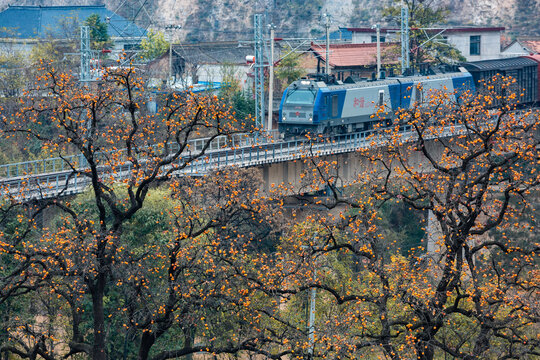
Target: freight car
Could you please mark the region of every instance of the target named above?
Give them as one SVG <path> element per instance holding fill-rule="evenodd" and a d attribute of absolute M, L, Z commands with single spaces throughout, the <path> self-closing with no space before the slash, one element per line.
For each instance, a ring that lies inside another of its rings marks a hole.
<path fill-rule="evenodd" d="M 295 81 L 285 90 L 280 105 L 278 125 L 280 132 L 289 135 L 308 133 L 344 133 L 368 130 L 374 126 L 374 114 L 382 105 L 389 118 L 399 109 L 406 109 L 416 102 L 421 102 L 432 89 L 446 92 L 458 100 L 464 91 L 475 91 L 483 86 L 482 80 L 490 79 L 495 74 L 507 75 L 516 78 L 516 87 L 526 92 L 520 102 L 530 104 L 538 102 L 540 94 L 540 83 L 538 79 L 540 71 L 540 56 L 533 56 L 464 63 L 455 71 L 422 76 L 390 77 L 386 79 L 355 81 L 349 78 L 344 82 L 336 82 L 322 81 L 318 78 L 306 78 Z"/>
<path fill-rule="evenodd" d="M 529 57 L 518 57 L 512 58 L 480 61 L 465 63 L 462 66 L 470 72 L 478 89 L 481 90 L 484 84 L 496 76 L 510 76 L 516 80 L 514 88 L 509 90 L 524 95 L 519 98 L 520 103 L 528 104 L 532 104 L 538 101 L 538 68 L 540 65 L 539 61 Z M 493 105 L 496 106 L 500 105 L 500 100 L 495 99 Z"/>

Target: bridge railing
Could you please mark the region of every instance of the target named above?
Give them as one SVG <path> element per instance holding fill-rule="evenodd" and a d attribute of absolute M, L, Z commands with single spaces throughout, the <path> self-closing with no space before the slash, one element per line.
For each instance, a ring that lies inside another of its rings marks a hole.
<path fill-rule="evenodd" d="M 359 133 L 339 135 L 329 138 L 309 140 L 303 139 L 294 139 L 279 141 L 269 138 L 263 141 L 239 138 L 233 147 L 225 147 L 224 140 L 219 139 L 213 149 L 200 156 L 198 146 L 205 146 L 194 143 L 191 151 L 178 159 L 177 163 L 161 170 L 169 171 L 190 161 L 183 169 L 174 171 L 176 176 L 201 176 L 213 171 L 232 166 L 247 167 L 294 160 L 312 156 L 322 156 L 356 151 L 363 148 L 377 147 L 385 144 L 388 140 L 383 132 L 367 131 Z M 40 175 L 26 176 L 8 179 L 0 179 L 0 187 L 4 187 L 3 192 L 12 196 L 28 198 L 42 198 L 75 194 L 83 191 L 90 183 L 90 177 L 80 173 L 76 174 L 68 169 L 54 173 L 48 173 Z M 133 176 L 132 162 L 126 162 L 121 165 L 115 167 L 114 171 L 109 167 L 101 167 L 100 175 L 104 181 L 120 181 L 125 180 Z M 411 128 L 403 128 L 401 134 L 401 142 L 407 142 L 415 139 L 415 134 Z M 455 135 L 455 129 L 448 129 L 441 133 L 433 136 L 448 136 Z M 85 165 L 81 160 L 77 159 L 79 165 Z"/>
<path fill-rule="evenodd" d="M 318 155 L 347 150 L 351 147 L 359 146 L 362 141 L 371 136 L 373 132 L 367 132 L 351 135 L 341 136 L 334 140 L 309 142 L 304 139 L 296 139 L 279 142 L 277 138 L 267 137 L 255 140 L 251 138 L 237 137 L 234 141 L 234 147 L 221 147 L 226 145 L 225 141 L 221 138 L 210 146 L 206 154 L 192 161 L 184 169 L 177 171 L 177 175 L 202 175 L 211 171 L 231 166 L 246 167 L 301 158 L 309 154 Z M 89 183 L 89 178 L 83 174 L 76 174 L 67 166 L 68 160 L 75 167 L 81 170 L 86 167 L 84 157 L 79 155 L 63 158 L 53 158 L 40 161 L 8 164 L 12 167 L 4 166 L 5 171 L 12 175 L 2 180 L 2 186 L 9 188 L 8 193 L 15 196 L 24 192 L 26 197 L 68 195 L 82 191 Z M 113 178 L 118 182 L 132 176 L 132 163 L 128 162 L 116 167 L 113 175 L 110 170 L 101 169 L 102 178 Z M 184 157 L 180 157 L 178 161 L 182 162 L 198 153 L 204 145 L 204 140 L 200 139 L 193 143 L 189 152 Z M 230 138 L 227 144 L 231 144 Z"/>
<path fill-rule="evenodd" d="M 59 172 L 69 170 L 73 167 L 76 168 L 83 168 L 87 166 L 86 160 L 82 154 L 70 155 L 63 157 L 54 157 L 45 159 L 6 164 L 0 165 L 0 178 L 10 178 Z"/>
<path fill-rule="evenodd" d="M 46 174 L 61 172 L 69 170 L 86 168 L 88 165 L 85 157 L 81 154 L 62 156 L 43 159 L 0 165 L 0 178 L 12 178 Z M 259 143 L 263 143 L 275 141 L 279 138 L 279 134 L 276 130 L 272 132 L 255 137 L 247 133 L 243 133 L 233 134 L 229 136 L 225 135 L 218 136 L 211 141 L 206 151 L 218 151 L 224 148 L 233 148 L 249 146 Z M 187 149 L 192 153 L 200 152 L 208 142 L 209 138 L 189 139 Z M 114 152 L 112 151 L 97 153 L 98 161 L 105 159 Z M 169 146 L 169 151 L 173 153 L 179 150 L 179 144 L 172 142 Z M 114 150 L 115 155 L 125 156 L 126 149 Z M 157 146 L 153 145 L 150 150 L 157 151 Z"/>
<path fill-rule="evenodd" d="M 255 146 L 248 148 L 228 149 L 230 150 L 214 153 L 208 153 L 205 157 L 195 160 L 179 173 L 190 175 L 202 175 L 214 170 L 224 167 L 232 166 L 247 167 L 259 165 L 293 160 L 302 158 L 308 156 L 320 156 L 347 152 L 369 147 L 373 142 L 381 144 L 385 141 L 377 136 L 377 132 L 373 131 L 367 131 L 365 132 L 352 134 L 340 135 L 333 138 L 312 141 L 300 140 L 291 140 L 268 144 L 265 146 Z"/>

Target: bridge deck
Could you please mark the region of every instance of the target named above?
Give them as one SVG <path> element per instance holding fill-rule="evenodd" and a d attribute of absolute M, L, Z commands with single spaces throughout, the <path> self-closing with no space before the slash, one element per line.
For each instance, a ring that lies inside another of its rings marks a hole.
<path fill-rule="evenodd" d="M 310 141 L 306 139 L 279 140 L 275 133 L 265 137 L 249 137 L 244 134 L 237 134 L 233 140 L 222 137 L 216 138 L 204 154 L 200 153 L 206 139 L 192 140 L 188 148 L 175 164 L 161 170 L 166 171 L 190 161 L 182 170 L 175 170 L 174 174 L 178 176 L 201 176 L 213 171 L 228 167 L 250 167 L 295 160 L 304 158 L 340 154 L 384 145 L 385 139 L 372 130 L 326 138 L 321 141 Z M 0 166 L 0 187 L 5 195 L 20 198 L 22 193 L 25 199 L 51 198 L 76 194 L 85 190 L 90 184 L 91 178 L 83 172 L 87 167 L 83 155 L 74 155 L 64 158 L 54 158 Z M 114 175 L 110 170 L 102 169 L 103 178 L 119 181 L 125 180 L 132 176 L 133 165 L 130 161 L 115 167 Z M 411 129 L 407 127 L 401 134 L 401 141 L 406 142 L 416 138 Z M 456 127 L 445 130 L 439 137 L 456 135 Z M 68 166 L 69 161 L 76 171 Z"/>

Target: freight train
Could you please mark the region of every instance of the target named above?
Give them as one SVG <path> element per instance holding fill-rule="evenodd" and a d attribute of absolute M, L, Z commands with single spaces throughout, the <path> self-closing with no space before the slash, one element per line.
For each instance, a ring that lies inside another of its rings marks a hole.
<path fill-rule="evenodd" d="M 491 79 L 495 75 L 512 76 L 516 81 L 517 88 L 525 90 L 520 102 L 531 105 L 540 102 L 540 55 L 463 63 L 459 68 L 455 67 L 449 71 L 439 70 L 429 75 L 392 77 L 376 80 L 355 80 L 350 77 L 343 81 L 327 81 L 321 76 L 303 78 L 293 82 L 284 92 L 280 105 L 278 125 L 280 132 L 286 135 L 298 135 L 308 133 L 326 134 L 345 133 L 369 130 L 375 125 L 373 114 L 384 104 L 385 113 L 393 114 L 399 109 L 407 109 L 416 102 L 421 102 L 431 89 L 447 92 L 457 101 L 464 91 L 477 91 L 485 80 Z"/>

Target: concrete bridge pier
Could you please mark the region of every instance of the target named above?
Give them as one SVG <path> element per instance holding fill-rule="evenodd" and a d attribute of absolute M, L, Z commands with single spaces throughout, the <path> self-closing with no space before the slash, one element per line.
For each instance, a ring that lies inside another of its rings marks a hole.
<path fill-rule="evenodd" d="M 427 246 L 426 250 L 428 254 L 432 254 L 440 251 L 444 245 L 444 240 L 442 231 L 439 223 L 434 213 L 430 210 L 428 211 L 426 232 Z"/>

